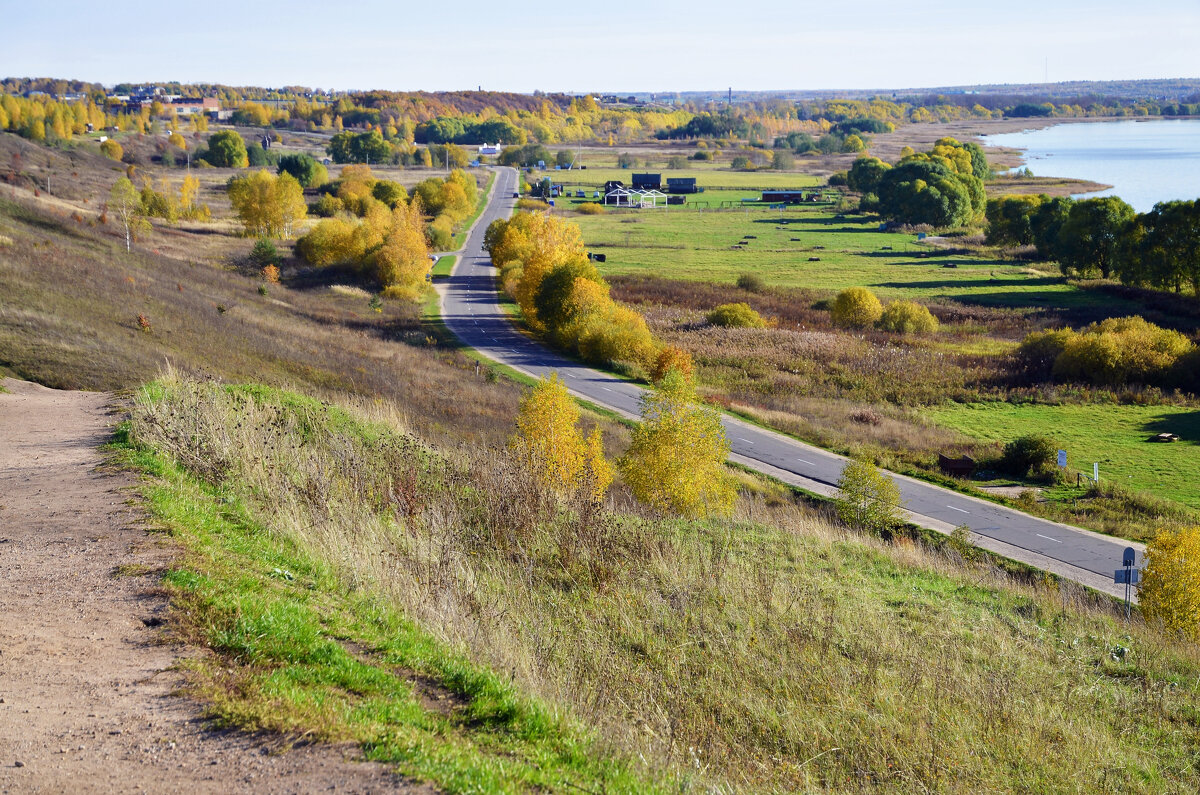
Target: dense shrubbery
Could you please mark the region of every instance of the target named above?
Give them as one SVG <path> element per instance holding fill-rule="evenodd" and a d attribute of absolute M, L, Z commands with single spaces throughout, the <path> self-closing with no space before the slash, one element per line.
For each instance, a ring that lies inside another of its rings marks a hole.
<path fill-rule="evenodd" d="M 932 333 L 937 331 L 939 325 L 937 320 L 925 306 L 909 301 L 893 301 L 884 309 L 878 324 L 882 330 L 903 334 L 916 333 Z"/>
<path fill-rule="evenodd" d="M 1139 317 L 1112 318 L 1090 325 L 1078 332 L 1068 329 L 1032 333 L 1026 337 L 1017 350 L 1017 360 L 1031 377 L 1052 377 L 1057 380 L 1085 382 L 1108 386 L 1120 386 L 1128 383 L 1165 384 L 1173 380 L 1175 368 L 1181 359 L 1196 350 L 1194 344 L 1183 334 L 1156 326 Z"/>
<path fill-rule="evenodd" d="M 710 324 L 723 327 L 748 328 L 762 328 L 766 326 L 764 319 L 752 308 L 748 304 L 741 302 L 720 305 L 707 314 L 707 319 Z"/>
<path fill-rule="evenodd" d="M 658 352 L 644 319 L 636 312 L 613 301 L 609 296 L 608 286 L 587 258 L 578 227 L 544 213 L 519 212 L 509 220 L 496 220 L 487 229 L 485 244 L 498 268 L 504 289 L 518 302 L 527 324 L 535 330 L 544 333 L 558 346 L 577 353 L 587 361 L 600 364 L 622 361 L 634 363 L 648 371 L 654 366 Z"/>
<path fill-rule="evenodd" d="M 883 307 L 878 298 L 864 287 L 852 287 L 844 290 L 837 295 L 831 307 L 831 319 L 837 327 L 863 329 L 872 326 L 882 317 Z"/>
<path fill-rule="evenodd" d="M 1056 443 L 1047 437 L 1039 436 L 1023 436 L 1006 444 L 1000 459 L 1000 465 L 1004 470 L 1017 477 L 1036 476 L 1043 476 L 1052 471 L 1056 458 L 1058 448 Z"/>
<path fill-rule="evenodd" d="M 410 203 L 405 195 L 391 195 L 396 203 L 391 207 L 376 196 L 375 190 L 380 182 L 371 180 L 369 170 L 364 167 L 347 167 L 335 188 L 338 202 L 362 213 L 359 219 L 343 212 L 321 221 L 297 243 L 297 253 L 316 266 L 347 265 L 355 266 L 379 284 L 386 295 L 416 301 L 424 294 L 427 277 L 431 269 L 428 240 L 422 204 L 415 196 Z"/>

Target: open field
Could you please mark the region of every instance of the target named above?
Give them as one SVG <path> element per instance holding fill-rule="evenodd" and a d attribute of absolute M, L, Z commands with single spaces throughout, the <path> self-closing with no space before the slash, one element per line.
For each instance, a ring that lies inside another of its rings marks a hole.
<path fill-rule="evenodd" d="M 924 413 L 939 424 L 984 441 L 1005 441 L 1024 435 L 1043 435 L 1055 440 L 1068 454 L 1069 467 L 1091 475 L 1093 461 L 1100 463 L 1100 478 L 1125 487 L 1143 491 L 1196 508 L 1200 508 L 1200 493 L 1196 488 L 1197 447 L 1200 443 L 1200 409 L 1193 407 L 1123 405 L 1111 404 L 1061 405 L 995 403 L 963 404 L 951 403 L 928 408 Z M 1176 433 L 1181 441 L 1173 443 L 1152 443 L 1147 438 L 1162 432 Z"/>
<path fill-rule="evenodd" d="M 851 286 L 867 286 L 882 296 L 898 298 L 944 298 L 997 307 L 1027 307 L 1031 309 L 1069 309 L 1098 300 L 1069 284 L 1061 276 L 1012 262 L 974 255 L 948 254 L 917 241 L 916 234 L 878 230 L 878 222 L 836 213 L 827 207 L 796 207 L 779 210 L 752 208 L 724 211 L 624 211 L 576 218 L 589 249 L 608 255 L 601 270 L 608 275 L 650 274 L 669 279 L 731 283 L 744 273 L 755 273 L 770 286 L 801 287 L 832 292 Z"/>

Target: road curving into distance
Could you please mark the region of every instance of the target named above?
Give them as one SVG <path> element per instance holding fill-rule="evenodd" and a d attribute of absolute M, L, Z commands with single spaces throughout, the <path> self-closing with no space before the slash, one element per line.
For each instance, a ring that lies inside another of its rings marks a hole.
<path fill-rule="evenodd" d="M 557 372 L 576 396 L 631 418 L 638 417 L 644 388 L 590 368 L 558 354 L 516 330 L 498 303 L 494 270 L 482 240 L 491 221 L 512 215 L 519 177 L 513 168 L 498 168 L 491 200 L 472 230 L 449 279 L 439 283 L 444 322 L 461 341 L 489 359 L 536 378 Z M 1124 590 L 1113 583 L 1113 571 L 1121 567 L 1123 548 L 1135 546 L 1140 567 L 1143 545 L 1031 516 L 1010 508 L 901 475 L 887 473 L 897 482 L 909 519 L 916 524 L 946 534 L 962 524 L 970 528 L 977 546 L 1123 598 Z M 846 458 L 727 415 L 722 417 L 731 446 L 730 460 L 805 490 L 825 496 L 833 495 Z"/>

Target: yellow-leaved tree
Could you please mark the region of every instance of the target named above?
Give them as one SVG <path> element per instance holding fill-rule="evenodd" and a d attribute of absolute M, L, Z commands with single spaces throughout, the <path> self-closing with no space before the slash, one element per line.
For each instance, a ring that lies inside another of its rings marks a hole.
<path fill-rule="evenodd" d="M 545 486 L 563 495 L 584 488 L 597 502 L 603 499 L 613 478 L 612 467 L 604 457 L 600 429 L 596 428 L 585 438 L 578 428 L 579 412 L 563 381 L 553 372 L 548 378 L 544 378 L 521 400 L 516 432 L 510 440 L 510 446 L 521 462 Z"/>
<path fill-rule="evenodd" d="M 293 234 L 297 223 L 306 217 L 307 207 L 303 197 L 303 190 L 296 178 L 285 172 L 275 176 L 264 169 L 247 176 L 236 177 L 229 183 L 228 192 L 232 206 L 247 233 L 261 237 L 277 237 L 290 238 Z"/>
<path fill-rule="evenodd" d="M 1138 592 L 1141 609 L 1148 620 L 1161 623 L 1165 629 L 1194 641 L 1200 640 L 1200 526 L 1161 531 L 1147 544 L 1142 582 Z"/>
<path fill-rule="evenodd" d="M 427 275 L 431 272 L 431 263 L 426 238 L 424 221 L 419 201 L 415 201 L 410 205 L 400 201 L 392 212 L 391 223 L 379 248 L 374 255 L 376 277 L 388 296 L 416 300 L 424 293 Z"/>
<path fill-rule="evenodd" d="M 656 390 L 643 397 L 642 420 L 633 430 L 631 447 L 618 463 L 621 472 L 636 497 L 658 511 L 690 518 L 729 514 L 736 496 L 736 486 L 723 467 L 730 448 L 719 414 L 711 408 L 700 405 L 692 383 L 673 367 L 663 376 Z"/>

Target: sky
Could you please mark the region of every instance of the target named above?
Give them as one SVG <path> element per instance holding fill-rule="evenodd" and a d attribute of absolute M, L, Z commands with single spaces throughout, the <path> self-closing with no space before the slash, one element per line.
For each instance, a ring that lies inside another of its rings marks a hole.
<path fill-rule="evenodd" d="M 387 0 L 269 3 L 217 0 L 185 5 L 129 0 L 116 4 L 63 0 L 53 3 L 0 0 L 0 77 L 56 77 L 105 83 L 175 81 L 267 86 L 296 85 L 329 89 L 460 90 L 603 92 L 722 90 L 884 89 L 935 86 L 1155 78 L 1200 77 L 1200 0 L 1113 1 L 1007 0 L 983 4 L 934 0 L 825 2 L 763 0 L 746 4 L 703 0 L 485 3 L 467 0 L 445 5 Z"/>

